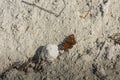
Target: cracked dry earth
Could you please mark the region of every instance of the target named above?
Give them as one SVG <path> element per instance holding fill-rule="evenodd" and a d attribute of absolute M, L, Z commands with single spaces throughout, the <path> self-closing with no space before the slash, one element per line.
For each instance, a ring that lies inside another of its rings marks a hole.
<path fill-rule="evenodd" d="M 28 0 L 0 0 L 0 80 L 120 80 L 120 46 L 119 42 L 120 42 L 119 38 L 115 39 L 108 38 L 115 33 L 120 33 L 120 0 Z M 46 61 L 41 62 L 41 59 L 37 58 L 33 59 L 30 58 L 37 54 L 39 55 L 41 51 L 37 49 L 49 43 L 53 43 L 58 45 L 64 38 L 70 34 L 74 34 L 76 39 L 76 44 L 73 48 L 68 51 L 63 52 L 61 51 L 59 56 L 53 63 L 45 62 Z"/>

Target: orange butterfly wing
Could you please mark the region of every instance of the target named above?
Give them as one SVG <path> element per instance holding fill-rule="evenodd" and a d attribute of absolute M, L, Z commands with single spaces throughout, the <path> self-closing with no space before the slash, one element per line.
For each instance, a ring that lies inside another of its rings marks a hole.
<path fill-rule="evenodd" d="M 70 43 L 68 44 L 75 45 L 76 43 L 76 41 L 74 35 L 73 34 L 69 36 L 68 37 L 65 42 Z"/>
<path fill-rule="evenodd" d="M 70 49 L 74 46 L 67 43 L 63 43 L 62 45 L 64 50 Z"/>
<path fill-rule="evenodd" d="M 69 35 L 63 42 L 63 43 L 58 45 L 59 50 L 67 50 L 72 48 L 74 44 L 75 46 L 76 42 L 74 35 L 72 34 L 73 35 Z"/>

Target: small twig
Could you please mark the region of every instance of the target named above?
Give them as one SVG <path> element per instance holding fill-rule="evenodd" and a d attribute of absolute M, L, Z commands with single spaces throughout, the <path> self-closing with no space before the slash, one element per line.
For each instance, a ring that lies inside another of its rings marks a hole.
<path fill-rule="evenodd" d="M 44 11 L 54 15 L 57 17 L 59 17 L 65 8 L 66 4 L 65 6 L 65 1 L 63 0 L 64 6 L 60 12 L 58 13 L 60 14 L 55 13 L 51 11 L 41 7 L 33 3 L 25 2 L 27 1 L 21 1 L 24 3 L 31 6 L 34 6 Z"/>
<path fill-rule="evenodd" d="M 86 16 L 81 16 L 79 17 L 85 19 L 88 15 L 88 13 L 89 15 L 92 9 L 92 0 L 90 0 L 91 4 L 90 8 L 85 15 Z"/>
<path fill-rule="evenodd" d="M 91 8 L 90 8 L 85 15 L 86 16 L 81 16 L 79 17 L 85 19 L 87 17 L 91 10 Z"/>
<path fill-rule="evenodd" d="M 60 16 L 64 9 L 65 9 L 66 5 L 64 0 L 63 0 L 64 6 L 57 16 L 56 17 Z"/>
<path fill-rule="evenodd" d="M 30 26 L 26 26 L 28 27 L 26 28 L 25 32 L 27 32 Z"/>
<path fill-rule="evenodd" d="M 100 54 L 102 49 L 104 48 L 105 42 L 106 41 L 104 41 L 97 53 L 97 56 L 93 59 L 94 61 L 98 58 Z"/>

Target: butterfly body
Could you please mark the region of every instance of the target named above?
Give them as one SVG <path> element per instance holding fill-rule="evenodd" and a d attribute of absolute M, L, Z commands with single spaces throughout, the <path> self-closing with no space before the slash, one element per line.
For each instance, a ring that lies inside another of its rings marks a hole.
<path fill-rule="evenodd" d="M 76 42 L 74 35 L 72 35 L 74 34 L 70 35 L 64 39 L 64 41 L 59 45 L 58 46 L 60 50 L 67 50 L 72 48 L 74 44 L 75 46 Z"/>

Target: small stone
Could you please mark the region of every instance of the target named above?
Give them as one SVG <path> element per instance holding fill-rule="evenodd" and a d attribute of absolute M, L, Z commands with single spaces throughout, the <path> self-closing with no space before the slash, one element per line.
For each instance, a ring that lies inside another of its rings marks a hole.
<path fill-rule="evenodd" d="M 50 62 L 55 60 L 58 56 L 59 55 L 58 46 L 54 44 L 49 44 L 45 46 L 44 46 L 41 53 L 41 58 L 44 60 L 46 60 Z"/>

